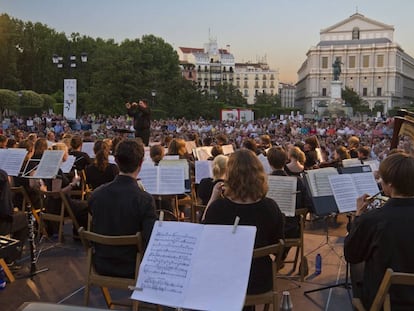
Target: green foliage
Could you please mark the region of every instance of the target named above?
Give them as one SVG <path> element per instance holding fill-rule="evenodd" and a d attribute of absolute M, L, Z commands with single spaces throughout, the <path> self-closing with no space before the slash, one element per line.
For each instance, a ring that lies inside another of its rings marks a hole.
<path fill-rule="evenodd" d="M 239 108 L 248 106 L 247 105 L 247 101 L 245 97 L 243 97 L 242 93 L 233 85 L 228 83 L 224 83 L 217 86 L 217 96 L 216 101 L 224 103 L 225 107 L 231 108 L 235 107 Z"/>
<path fill-rule="evenodd" d="M 345 89 L 342 89 L 341 96 L 343 100 L 353 108 L 354 113 L 357 112 L 361 112 L 361 113 L 370 111 L 369 108 L 361 97 L 354 91 L 348 87 L 345 87 Z"/>
<path fill-rule="evenodd" d="M 256 97 L 256 101 L 253 107 L 252 107 L 255 113 L 255 118 L 260 118 L 269 117 L 277 114 L 278 108 L 280 109 L 280 98 L 278 95 L 274 95 L 259 93 Z"/>
<path fill-rule="evenodd" d="M 0 112 L 1 112 L 0 116 L 0 120 L 2 120 L 3 115 L 6 110 L 14 110 L 18 107 L 19 99 L 18 95 L 14 92 L 10 90 L 4 89 L 0 89 Z"/>
<path fill-rule="evenodd" d="M 42 96 L 33 91 L 29 90 L 23 90 L 18 92 L 19 102 L 18 109 L 17 109 L 19 114 L 25 116 L 30 116 L 36 113 L 39 114 L 43 111 L 44 100 Z"/>
<path fill-rule="evenodd" d="M 43 110 L 48 111 L 49 109 L 53 109 L 54 104 L 56 103 L 56 99 L 52 96 L 47 94 L 40 94 L 43 100 Z"/>

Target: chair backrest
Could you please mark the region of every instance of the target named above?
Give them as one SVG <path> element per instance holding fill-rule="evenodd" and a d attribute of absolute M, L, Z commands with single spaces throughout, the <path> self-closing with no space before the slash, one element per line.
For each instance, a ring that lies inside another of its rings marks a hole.
<path fill-rule="evenodd" d="M 90 265 L 92 265 L 92 258 L 91 248 L 94 243 L 103 245 L 112 246 L 136 246 L 137 248 L 136 273 L 138 273 L 138 269 L 143 255 L 143 244 L 141 234 L 139 231 L 136 235 L 131 235 L 113 236 L 103 235 L 85 230 L 82 226 L 78 231 L 82 242 L 85 247 L 90 254 L 88 252 L 88 259 Z"/>
<path fill-rule="evenodd" d="M 279 243 L 266 246 L 254 249 L 253 254 L 253 259 L 261 258 L 269 256 L 272 260 L 272 279 L 273 281 L 272 290 L 266 293 L 255 295 L 246 295 L 245 306 L 248 306 L 262 304 L 269 306 L 271 302 L 273 306 L 273 310 L 279 310 L 279 301 L 276 281 L 277 273 L 282 262 L 283 251 L 284 249 L 284 244 L 283 240 L 279 240 Z"/>
<path fill-rule="evenodd" d="M 403 285 L 414 286 L 414 273 L 409 273 L 395 272 L 390 268 L 388 268 L 385 273 L 379 288 L 369 311 L 378 311 L 383 309 L 385 311 L 391 311 L 391 305 L 390 301 L 389 290 L 391 285 Z"/>

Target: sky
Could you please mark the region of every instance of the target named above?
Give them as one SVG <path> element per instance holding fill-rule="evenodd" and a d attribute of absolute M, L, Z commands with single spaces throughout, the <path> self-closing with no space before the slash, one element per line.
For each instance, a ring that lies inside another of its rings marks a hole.
<path fill-rule="evenodd" d="M 272 69 L 279 71 L 280 82 L 293 83 L 297 82 L 297 71 L 305 60 L 307 51 L 318 43 L 320 31 L 345 19 L 357 12 L 371 19 L 394 26 L 394 39 L 409 55 L 414 56 L 414 41 L 412 39 L 414 0 L 349 0 L 345 1 L 323 0 L 137 0 L 0 0 L 0 14 L 6 13 L 12 17 L 25 21 L 39 22 L 59 32 L 64 32 L 69 35 L 74 32 L 95 38 L 112 39 L 119 43 L 126 39 L 140 38 L 144 35 L 151 34 L 161 38 L 175 48 L 182 47 L 192 47 L 201 48 L 211 38 L 216 39 L 219 47 L 226 48 L 228 44 L 237 62 L 266 60 Z"/>

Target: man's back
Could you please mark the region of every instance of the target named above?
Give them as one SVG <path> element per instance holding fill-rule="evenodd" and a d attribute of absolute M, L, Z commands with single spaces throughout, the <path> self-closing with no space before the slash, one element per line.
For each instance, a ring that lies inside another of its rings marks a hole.
<path fill-rule="evenodd" d="M 138 188 L 136 180 L 127 175 L 118 175 L 115 180 L 96 189 L 93 193 L 89 202 L 92 214 L 92 231 L 104 235 L 132 235 L 141 231 L 145 246 L 148 242 L 156 216 L 155 209 L 152 196 Z M 95 248 L 94 264 L 98 272 L 103 274 L 133 277 L 135 269 L 135 261 L 136 249 L 133 247 L 117 247 L 101 246 L 97 245 Z"/>

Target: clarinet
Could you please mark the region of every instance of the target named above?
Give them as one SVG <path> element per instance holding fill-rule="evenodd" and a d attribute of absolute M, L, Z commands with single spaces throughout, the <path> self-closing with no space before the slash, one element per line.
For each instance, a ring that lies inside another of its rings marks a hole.
<path fill-rule="evenodd" d="M 28 239 L 30 248 L 30 252 L 31 264 L 30 273 L 33 274 L 36 272 L 36 260 L 37 262 L 36 255 L 35 235 L 34 226 L 34 221 L 35 221 L 30 203 L 28 203 L 27 206 L 27 215 L 28 223 L 29 235 Z"/>

